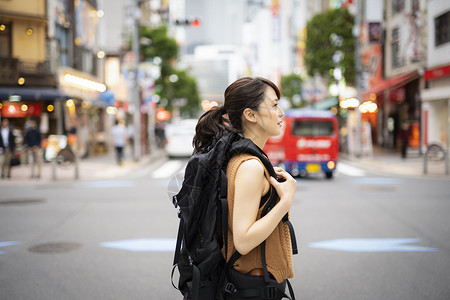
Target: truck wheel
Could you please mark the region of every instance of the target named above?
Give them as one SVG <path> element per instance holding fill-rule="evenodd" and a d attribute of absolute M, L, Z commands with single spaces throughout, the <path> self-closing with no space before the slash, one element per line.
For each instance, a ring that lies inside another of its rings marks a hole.
<path fill-rule="evenodd" d="M 331 179 L 333 177 L 333 173 L 331 172 L 325 172 L 326 177 L 327 179 Z"/>

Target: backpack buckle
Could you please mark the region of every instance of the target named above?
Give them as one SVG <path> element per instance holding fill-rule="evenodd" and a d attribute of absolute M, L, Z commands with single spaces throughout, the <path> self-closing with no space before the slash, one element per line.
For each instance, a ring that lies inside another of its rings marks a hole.
<path fill-rule="evenodd" d="M 266 299 L 276 299 L 277 293 L 277 287 L 271 286 L 265 286 L 263 290 L 263 298 Z"/>
<path fill-rule="evenodd" d="M 235 285 L 231 283 L 227 283 L 224 288 L 224 292 L 228 294 L 233 295 L 237 292 L 237 289 Z"/>

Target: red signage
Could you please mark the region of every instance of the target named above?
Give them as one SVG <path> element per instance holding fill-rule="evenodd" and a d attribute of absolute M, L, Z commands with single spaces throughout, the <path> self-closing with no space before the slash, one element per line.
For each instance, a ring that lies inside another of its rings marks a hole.
<path fill-rule="evenodd" d="M 389 99 L 392 103 L 393 102 L 399 103 L 404 101 L 405 99 L 405 90 L 404 86 L 403 86 L 396 89 L 389 91 Z"/>
<path fill-rule="evenodd" d="M 450 76 L 450 65 L 445 65 L 447 66 L 444 66 L 428 70 L 424 73 L 425 80 L 431 80 L 441 78 L 441 77 Z"/>
<path fill-rule="evenodd" d="M 40 116 L 42 112 L 42 108 L 41 104 L 27 104 L 19 102 L 15 103 L 7 102 L 8 103 L 3 103 L 1 110 L 1 117 L 8 118 L 23 118 L 29 116 Z"/>

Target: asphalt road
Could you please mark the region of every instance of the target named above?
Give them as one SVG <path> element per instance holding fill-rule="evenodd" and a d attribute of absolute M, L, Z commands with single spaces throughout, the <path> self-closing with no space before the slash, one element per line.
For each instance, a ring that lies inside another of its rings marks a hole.
<path fill-rule="evenodd" d="M 176 189 L 176 173 L 183 168 L 185 161 L 161 161 L 152 168 L 138 170 L 125 178 L 101 181 L 71 181 L 42 184 L 29 184 L 0 187 L 0 299 L 181 299 L 179 292 L 174 289 L 170 282 L 173 254 L 173 244 L 179 220 L 168 196 Z M 406 299 L 450 299 L 450 185 L 448 179 L 382 177 L 365 172 L 348 172 L 343 168 L 331 181 L 320 177 L 299 179 L 294 203 L 291 212 L 300 250 L 294 258 L 295 278 L 291 279 L 297 299 Z"/>

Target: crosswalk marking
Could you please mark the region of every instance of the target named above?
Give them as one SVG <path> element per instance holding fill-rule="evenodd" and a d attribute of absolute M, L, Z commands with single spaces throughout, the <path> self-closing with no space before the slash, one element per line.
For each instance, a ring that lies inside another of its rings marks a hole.
<path fill-rule="evenodd" d="M 177 172 L 183 166 L 183 162 L 179 160 L 169 160 L 162 165 L 158 168 L 152 173 L 152 178 L 157 179 L 164 179 L 169 178 Z"/>
<path fill-rule="evenodd" d="M 184 166 L 186 162 L 179 160 L 169 160 L 152 172 L 152 178 L 157 179 L 167 179 L 172 177 L 176 174 L 184 171 Z M 363 177 L 367 175 L 366 171 L 352 166 L 342 162 L 338 162 L 337 169 L 338 174 L 343 174 L 348 176 L 359 177 Z"/>
<path fill-rule="evenodd" d="M 420 242 L 421 238 L 346 238 L 342 239 L 339 239 L 310 243 L 309 247 L 351 252 L 431 252 L 438 250 L 435 248 L 412 245 L 408 245 L 408 244 Z"/>
<path fill-rule="evenodd" d="M 360 169 L 346 164 L 341 162 L 339 162 L 337 166 L 337 172 L 340 173 L 350 176 L 361 177 L 366 175 L 366 172 Z"/>
<path fill-rule="evenodd" d="M 176 239 L 172 238 L 139 238 L 141 239 L 136 239 L 113 241 L 100 243 L 100 246 L 108 248 L 118 249 L 123 250 L 137 252 L 171 252 L 175 250 L 176 243 Z"/>

